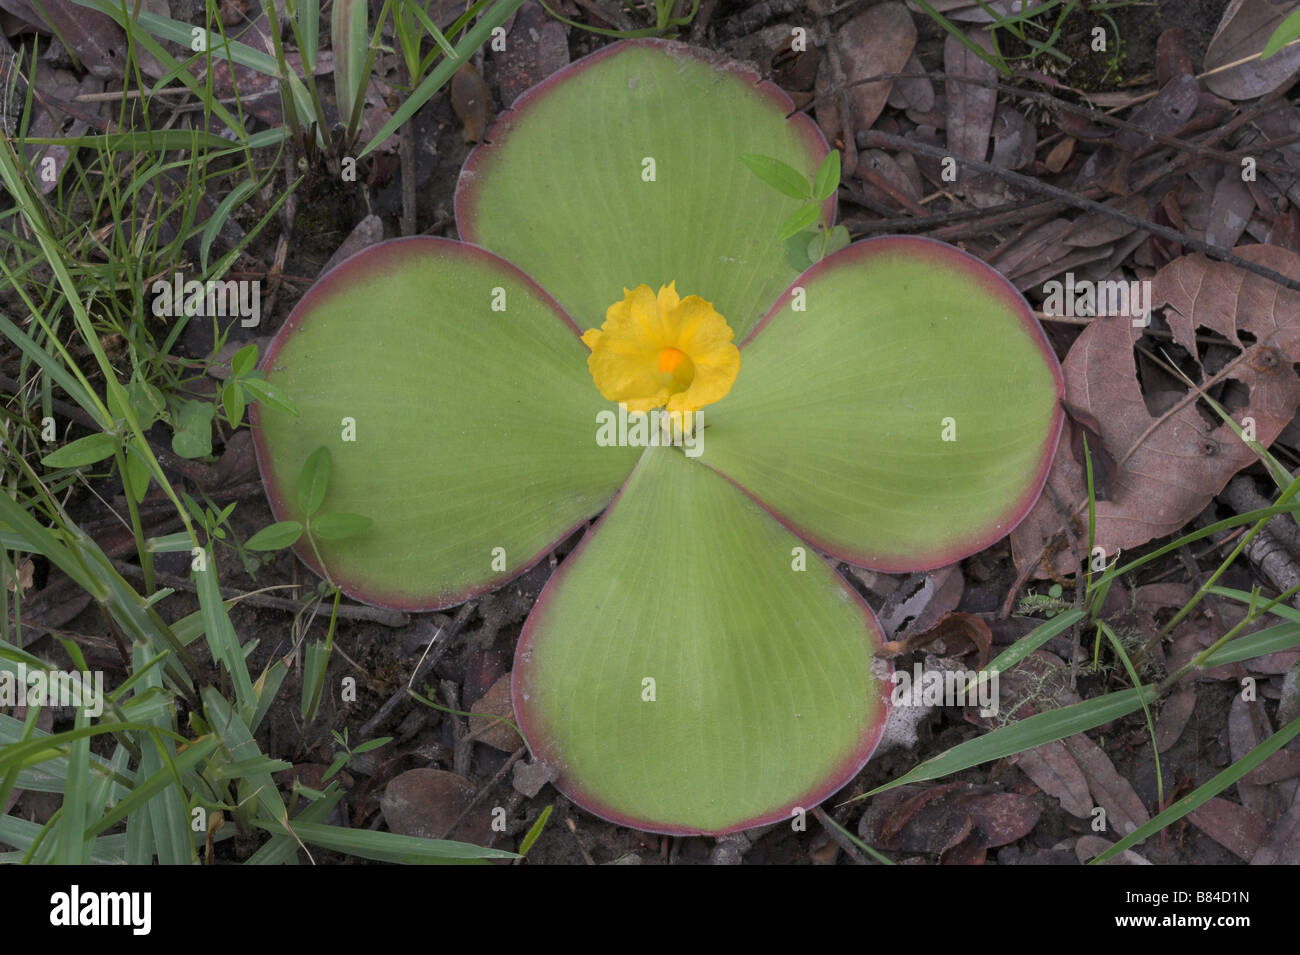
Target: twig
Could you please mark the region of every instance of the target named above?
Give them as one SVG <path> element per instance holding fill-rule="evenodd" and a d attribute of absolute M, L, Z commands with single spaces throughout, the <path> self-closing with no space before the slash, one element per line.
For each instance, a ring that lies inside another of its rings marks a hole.
<path fill-rule="evenodd" d="M 407 684 L 390 696 L 360 729 L 361 738 L 372 738 L 378 728 L 401 702 L 407 698 L 408 688 L 419 683 L 424 677 L 441 658 L 461 631 L 476 607 L 476 603 L 471 601 L 462 605 L 452 623 L 445 628 L 440 628 L 434 637 Z"/>
<path fill-rule="evenodd" d="M 981 161 L 958 156 L 947 150 L 894 135 L 873 130 L 860 133 L 858 137 L 860 145 L 881 146 L 913 152 L 932 158 L 952 159 L 959 165 L 996 177 L 1027 190 L 1119 221 L 1137 230 L 1152 234 L 1265 278 L 1291 290 L 1300 291 L 1300 283 L 1273 270 L 1235 255 L 1230 251 L 1210 244 L 1186 234 L 1016 172 Z"/>
<path fill-rule="evenodd" d="M 526 746 L 521 746 L 512 754 L 487 784 L 478 791 L 470 802 L 440 837 L 444 839 L 448 838 L 473 809 L 477 806 L 482 799 L 499 784 L 509 770 L 527 751 Z"/>
<path fill-rule="evenodd" d="M 869 865 L 869 861 L 861 852 L 840 830 L 840 826 L 834 823 L 820 806 L 816 806 L 812 811 L 821 824 L 823 829 L 838 846 L 858 865 Z"/>
<path fill-rule="evenodd" d="M 341 618 L 378 623 L 390 627 L 402 627 L 410 624 L 410 616 L 403 612 L 357 604 L 339 603 L 338 614 Z M 306 609 L 316 598 L 306 601 L 301 601 L 278 597 L 263 593 L 221 588 L 222 600 L 235 600 L 257 606 L 296 612 Z M 196 593 L 197 586 L 187 578 L 157 572 L 156 577 L 158 583 L 164 586 Z M 122 560 L 113 560 L 114 567 L 125 576 L 143 580 L 143 571 L 136 565 Z"/>

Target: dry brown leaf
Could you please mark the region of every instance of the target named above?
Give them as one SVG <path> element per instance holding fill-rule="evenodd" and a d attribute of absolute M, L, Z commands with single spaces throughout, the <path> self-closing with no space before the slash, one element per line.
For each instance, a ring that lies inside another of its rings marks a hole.
<path fill-rule="evenodd" d="M 1215 188 L 1209 211 L 1209 220 L 1205 230 L 1205 241 L 1221 248 L 1233 248 L 1241 238 L 1256 208 L 1255 198 L 1236 170 L 1225 169 Z"/>
<path fill-rule="evenodd" d="M 454 74 L 451 82 L 450 97 L 453 108 L 462 125 L 466 142 L 474 143 L 480 140 L 486 128 L 491 97 L 486 83 L 472 63 L 467 62 Z"/>
<path fill-rule="evenodd" d="M 972 52 L 952 35 L 945 40 L 944 51 L 945 72 L 949 78 L 945 82 L 947 105 L 947 147 L 956 155 L 982 161 L 986 157 L 996 109 L 996 89 L 957 80 L 951 77 L 966 77 L 986 82 L 996 82 L 998 75 L 996 69 Z M 991 50 L 991 42 L 983 31 L 976 31 L 969 36 L 971 40 L 987 50 Z"/>
<path fill-rule="evenodd" d="M 1085 775 L 1095 804 L 1105 809 L 1108 829 L 1123 837 L 1148 821 L 1150 814 L 1130 783 L 1118 772 L 1105 752 L 1087 737 L 1080 733 L 1063 740 L 1067 749 Z"/>
<path fill-rule="evenodd" d="M 472 735 L 479 741 L 498 750 L 511 753 L 522 745 L 522 739 L 513 727 L 502 719 L 514 721 L 515 717 L 511 697 L 511 674 L 507 672 L 494 682 L 487 692 L 470 707 L 471 712 L 476 715 L 470 717 L 469 726 Z"/>
<path fill-rule="evenodd" d="M 1234 762 L 1241 759 L 1272 733 L 1272 728 L 1260 701 L 1246 701 L 1240 692 L 1233 697 L 1228 716 L 1227 734 L 1230 756 Z M 1283 812 L 1277 798 L 1269 786 L 1259 785 L 1244 778 L 1237 781 L 1236 790 L 1241 803 L 1267 820 L 1275 819 Z"/>
<path fill-rule="evenodd" d="M 1156 720 L 1155 734 L 1158 752 L 1164 753 L 1175 743 L 1182 734 L 1190 717 L 1196 706 L 1196 694 L 1194 686 L 1189 684 L 1181 684 L 1162 705 Z"/>
<path fill-rule="evenodd" d="M 1013 761 L 1030 779 L 1041 790 L 1059 801 L 1063 809 L 1076 817 L 1085 818 L 1090 816 L 1093 806 L 1087 781 L 1078 764 L 1062 742 L 1056 740 L 1019 753 Z"/>
<path fill-rule="evenodd" d="M 31 5 L 39 15 L 69 47 L 78 60 L 92 73 L 101 78 L 121 77 L 126 65 L 126 42 L 124 32 L 110 17 L 67 0 L 42 0 Z"/>
<path fill-rule="evenodd" d="M 1272 829 L 1250 860 L 1251 865 L 1300 865 L 1300 800 L 1290 810 L 1277 820 Z"/>
<path fill-rule="evenodd" d="M 1157 84 L 1163 87 L 1168 81 L 1181 74 L 1191 74 L 1195 72 L 1192 59 L 1188 49 L 1185 31 L 1179 27 L 1172 27 L 1161 32 L 1157 40 L 1156 51 L 1156 66 Z"/>
<path fill-rule="evenodd" d="M 819 101 L 818 118 L 830 136 L 832 129 L 842 130 L 845 124 L 838 112 L 840 97 L 830 94 L 831 88 L 882 74 L 903 72 L 916 43 L 916 29 L 911 15 L 900 2 L 886 2 L 873 7 L 844 24 L 832 39 L 843 76 L 836 76 L 827 56 L 818 76 L 817 93 Z M 870 129 L 884 108 L 895 82 L 888 80 L 851 87 L 846 93 L 850 111 L 849 134 Z M 836 114 L 828 123 L 827 111 Z"/>
<path fill-rule="evenodd" d="M 428 768 L 418 768 L 401 773 L 389 782 L 380 800 L 383 816 L 391 831 L 397 834 L 436 839 L 445 838 L 449 829 L 472 802 L 476 792 L 474 786 L 465 778 L 454 773 Z M 491 838 L 490 806 L 479 812 L 471 812 L 455 830 L 454 838 L 481 844 Z"/>
<path fill-rule="evenodd" d="M 964 588 L 964 578 L 959 564 L 951 564 L 931 571 L 913 574 L 904 579 L 881 607 L 877 617 L 886 634 L 897 641 L 912 633 L 929 628 L 943 615 L 955 609 L 960 601 Z"/>
<path fill-rule="evenodd" d="M 1033 798 L 1015 793 L 996 792 L 975 794 L 959 801 L 969 814 L 974 827 L 986 847 L 990 848 L 1005 845 L 1020 839 L 1033 830 L 1041 814 L 1041 810 Z"/>
<path fill-rule="evenodd" d="M 1300 5 L 1296 0 L 1232 0 L 1224 13 L 1218 28 L 1206 51 L 1203 70 L 1210 71 L 1260 53 L 1273 33 L 1286 17 Z M 1256 58 L 1240 65 L 1206 77 L 1206 84 L 1214 93 L 1232 100 L 1251 99 L 1273 91 L 1294 77 L 1300 68 L 1300 45 L 1282 49 L 1267 61 Z"/>
<path fill-rule="evenodd" d="M 1134 371 L 1133 345 L 1143 332 L 1123 316 L 1095 319 L 1078 338 L 1063 363 L 1067 401 L 1093 415 L 1101 425 L 1103 437 L 1117 460 L 1118 472 L 1111 499 L 1097 504 L 1097 543 L 1110 556 L 1179 530 L 1204 508 L 1238 470 L 1258 460 L 1226 423 L 1210 428 L 1195 407 L 1198 394 L 1189 391 L 1172 409 L 1155 416 L 1148 411 Z M 1204 325 L 1245 350 L 1212 380 L 1231 377 L 1249 389 L 1249 402 L 1233 415 L 1238 422 L 1253 417 L 1257 440 L 1267 448 L 1294 416 L 1300 404 L 1300 382 L 1291 365 L 1300 359 L 1300 294 L 1238 268 L 1194 254 L 1178 258 L 1157 273 L 1152 284 L 1152 306 L 1168 306 L 1165 315 L 1176 342 L 1196 355 L 1196 327 Z M 1019 568 L 1038 561 L 1055 539 L 1057 550 L 1051 557 L 1058 572 L 1074 573 L 1077 558 L 1063 549 L 1063 526 L 1051 496 L 1078 521 L 1086 512 L 1087 498 L 1084 472 L 1068 453 L 1056 454 L 1048 489 L 1012 535 L 1013 556 Z M 1300 280 L 1300 256 L 1275 246 L 1239 246 L 1236 255 Z M 1237 330 L 1254 335 L 1255 344 L 1243 344 Z M 1040 565 L 1034 574 L 1046 576 Z"/>
<path fill-rule="evenodd" d="M 1188 820 L 1212 839 L 1245 861 L 1250 861 L 1266 837 L 1269 827 L 1263 817 L 1248 808 L 1215 796 L 1188 814 Z"/>
<path fill-rule="evenodd" d="M 1085 863 L 1109 848 L 1113 843 L 1098 835 L 1086 835 L 1079 838 L 1075 845 L 1076 856 L 1081 863 Z M 1131 849 L 1127 849 L 1103 864 L 1114 865 L 1151 865 L 1152 863 L 1143 856 Z"/>
<path fill-rule="evenodd" d="M 900 110 L 917 109 L 923 112 L 933 108 L 935 100 L 935 92 L 933 84 L 927 76 L 922 75 L 913 77 L 901 78 L 896 81 L 888 99 L 888 104 Z M 900 72 L 918 74 L 925 73 L 924 65 L 914 51 Z"/>
<path fill-rule="evenodd" d="M 1020 169 L 1032 162 L 1036 153 L 1037 133 L 1035 125 L 1016 109 L 1005 105 L 997 108 L 993 127 L 994 145 L 991 161 L 993 165 L 1013 169 Z"/>

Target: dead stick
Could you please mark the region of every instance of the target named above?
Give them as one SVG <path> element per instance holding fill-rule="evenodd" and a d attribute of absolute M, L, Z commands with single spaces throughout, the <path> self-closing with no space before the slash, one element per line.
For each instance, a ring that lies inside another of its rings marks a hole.
<path fill-rule="evenodd" d="M 952 159 L 961 166 L 994 176 L 1022 188 L 1124 223 L 1135 229 L 1158 236 L 1260 276 L 1291 290 L 1300 291 L 1300 281 L 1293 280 L 1275 271 L 1240 257 L 1231 252 L 1167 227 L 1001 167 L 955 155 L 947 150 L 894 135 L 872 130 L 860 133 L 858 139 L 863 145 L 879 146 L 919 153 L 931 158 Z"/>

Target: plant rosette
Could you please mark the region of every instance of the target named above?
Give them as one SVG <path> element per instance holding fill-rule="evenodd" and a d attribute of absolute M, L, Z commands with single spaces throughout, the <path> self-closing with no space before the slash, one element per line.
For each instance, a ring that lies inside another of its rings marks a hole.
<path fill-rule="evenodd" d="M 534 757 L 554 767 L 561 792 L 603 818 L 650 832 L 722 834 L 786 819 L 835 793 L 861 770 L 879 739 L 888 710 L 888 666 L 874 657 L 883 635 L 868 605 L 822 556 L 892 573 L 941 567 L 993 544 L 1019 523 L 1042 489 L 1062 426 L 1060 367 L 1024 298 L 994 270 L 960 250 L 931 240 L 895 236 L 854 243 L 797 274 L 778 235 L 802 203 L 752 176 L 741 157 L 771 157 L 811 178 L 829 152 L 823 136 L 781 91 L 746 68 L 674 42 L 618 42 L 565 68 L 523 96 L 468 158 L 456 188 L 460 242 L 418 237 L 380 242 L 332 270 L 302 297 L 260 366 L 300 412 L 254 409 L 257 454 L 276 520 L 300 520 L 292 488 L 306 457 L 323 444 L 334 462 L 326 507 L 373 517 L 373 526 L 347 541 L 294 545 L 299 557 L 361 602 L 415 611 L 451 607 L 522 574 L 595 515 L 605 512 L 547 582 L 521 632 L 513 672 L 514 712 Z M 834 223 L 833 197 L 818 207 L 822 230 Z"/>

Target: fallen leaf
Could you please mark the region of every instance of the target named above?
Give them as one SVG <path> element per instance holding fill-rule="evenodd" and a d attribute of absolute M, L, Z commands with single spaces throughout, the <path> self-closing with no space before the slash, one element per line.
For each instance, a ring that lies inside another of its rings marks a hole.
<path fill-rule="evenodd" d="M 1064 810 L 1079 818 L 1089 818 L 1093 808 L 1087 780 L 1079 766 L 1062 741 L 1056 740 L 1022 752 L 1016 755 L 1012 761 L 1043 792 L 1057 799 Z"/>
<path fill-rule="evenodd" d="M 469 727 L 472 735 L 480 742 L 499 750 L 511 753 L 523 745 L 522 739 L 510 724 L 491 718 L 496 717 L 514 721 L 514 713 L 511 697 L 511 674 L 507 672 L 495 681 L 485 694 L 470 707 L 471 712 L 476 715 L 469 717 Z"/>
<path fill-rule="evenodd" d="M 1149 813 L 1130 783 L 1116 770 L 1111 760 L 1099 746 L 1081 733 L 1064 739 L 1067 749 L 1085 775 L 1094 802 L 1106 810 L 1107 828 L 1125 837 L 1150 819 Z"/>
<path fill-rule="evenodd" d="M 381 810 L 390 830 L 398 834 L 434 839 L 445 839 L 450 828 L 471 803 L 475 795 L 475 787 L 463 777 L 450 772 L 428 768 L 417 768 L 401 773 L 389 782 L 380 800 Z M 452 835 L 456 840 L 483 844 L 491 838 L 491 806 L 482 805 L 463 820 Z"/>
<path fill-rule="evenodd" d="M 1254 197 L 1236 170 L 1225 170 L 1215 188 L 1209 212 L 1209 221 L 1205 230 L 1205 242 L 1222 248 L 1233 248 L 1244 233 L 1256 206 Z"/>
<path fill-rule="evenodd" d="M 920 75 L 896 80 L 888 99 L 889 105 L 902 110 L 916 109 L 924 112 L 933 108 L 935 100 L 935 92 L 933 84 L 928 76 Z M 923 74 L 927 71 L 914 51 L 900 72 L 915 74 Z"/>
<path fill-rule="evenodd" d="M 994 144 L 991 160 L 993 165 L 1014 170 L 1022 168 L 1032 162 L 1036 153 L 1037 139 L 1036 127 L 1018 110 L 1006 105 L 997 108 L 992 129 Z"/>
<path fill-rule="evenodd" d="M 997 81 L 998 75 L 994 67 L 977 56 L 950 34 L 945 40 L 944 51 L 945 74 L 949 77 L 945 82 L 947 105 L 947 136 L 948 148 L 957 155 L 982 161 L 986 157 L 996 109 L 997 94 L 995 89 L 958 80 L 954 77 L 965 77 L 991 83 Z M 976 31 L 968 35 L 973 42 L 987 50 L 991 50 L 991 42 L 983 31 Z"/>
<path fill-rule="evenodd" d="M 31 5 L 61 40 L 65 42 L 78 61 L 92 73 L 102 79 L 122 77 L 126 62 L 126 45 L 125 34 L 115 21 L 103 13 L 83 7 L 69 0 L 40 0 Z"/>
<path fill-rule="evenodd" d="M 930 627 L 944 614 L 955 609 L 960 601 L 964 586 L 964 579 L 959 564 L 952 564 L 930 571 L 909 575 L 886 600 L 877 615 L 885 633 L 895 640 L 903 639 L 912 632 Z"/>
<path fill-rule="evenodd" d="M 1067 401 L 1091 414 L 1101 424 L 1101 434 L 1117 460 L 1118 471 L 1111 499 L 1097 503 L 1097 543 L 1110 555 L 1178 531 L 1203 510 L 1238 470 L 1258 460 L 1227 424 L 1207 425 L 1196 408 L 1197 394 L 1189 391 L 1173 409 L 1154 415 L 1147 408 L 1136 376 L 1132 347 L 1144 331 L 1122 315 L 1092 321 L 1077 339 L 1063 363 Z M 1234 414 L 1235 419 L 1254 418 L 1257 440 L 1267 448 L 1300 408 L 1300 380 L 1291 368 L 1300 357 L 1300 294 L 1244 270 L 1194 254 L 1178 258 L 1155 274 L 1151 289 L 1152 307 L 1167 306 L 1165 314 L 1175 341 L 1196 356 L 1196 328 L 1203 325 L 1244 350 L 1219 373 L 1249 388 L 1249 403 Z M 1063 526 L 1052 496 L 1078 521 L 1086 519 L 1087 494 L 1082 470 L 1070 454 L 1056 454 L 1049 480 L 1049 489 L 1011 535 L 1013 555 L 1019 569 L 1037 561 L 1054 539 L 1064 541 Z M 1235 254 L 1300 280 L 1300 256 L 1275 246 L 1238 246 Z M 1056 571 L 1072 574 L 1078 558 L 1058 546 L 1052 558 Z M 1254 345 L 1241 340 L 1238 329 L 1254 337 Z"/>
<path fill-rule="evenodd" d="M 1191 74 L 1195 72 L 1192 59 L 1188 49 L 1185 31 L 1179 27 L 1171 27 L 1161 32 L 1157 39 L 1156 50 L 1156 68 L 1157 86 L 1162 87 L 1178 75 Z"/>
<path fill-rule="evenodd" d="M 1300 67 L 1300 46 L 1285 48 L 1266 61 L 1257 57 L 1277 28 L 1300 3 L 1275 0 L 1231 0 L 1206 51 L 1203 72 L 1210 72 L 1231 63 L 1250 58 L 1240 65 L 1206 76 L 1206 84 L 1214 93 L 1232 100 L 1252 99 L 1277 89 L 1293 78 Z"/>
<path fill-rule="evenodd" d="M 1017 841 L 1032 831 L 1042 813 L 1034 799 L 1020 794 L 1004 792 L 995 792 L 973 795 L 961 800 L 960 804 L 969 814 L 974 827 L 982 838 L 987 848 L 993 848 Z"/>
<path fill-rule="evenodd" d="M 1272 733 L 1272 728 L 1259 702 L 1245 701 L 1239 692 L 1233 698 L 1229 708 L 1227 727 L 1227 735 L 1230 756 L 1234 762 L 1241 759 Z M 1242 804 L 1267 820 L 1277 819 L 1283 809 L 1269 786 L 1259 785 L 1242 778 L 1236 784 L 1237 794 Z"/>
<path fill-rule="evenodd" d="M 1157 751 L 1163 753 L 1173 746 L 1183 732 L 1196 706 L 1196 694 L 1194 686 L 1189 684 L 1181 684 L 1162 705 L 1156 719 L 1155 731 Z"/>
<path fill-rule="evenodd" d="M 1213 797 L 1188 814 L 1189 821 L 1212 839 L 1245 861 L 1250 861 L 1268 833 L 1269 825 L 1260 815 L 1247 808 L 1219 797 Z"/>
<path fill-rule="evenodd" d="M 1092 470 L 1092 489 L 1095 500 L 1104 501 L 1109 499 L 1111 487 L 1115 480 L 1117 465 L 1102 436 L 1100 423 L 1088 412 L 1062 400 L 1061 405 L 1070 421 L 1071 450 L 1075 460 L 1086 476 L 1090 459 Z"/>
<path fill-rule="evenodd" d="M 1100 836 L 1090 834 L 1080 837 L 1075 844 L 1076 856 L 1081 863 L 1085 863 L 1109 848 L 1114 844 Z M 1143 856 L 1131 849 L 1127 849 L 1113 857 L 1103 864 L 1114 865 L 1151 865 L 1152 863 Z"/>
<path fill-rule="evenodd" d="M 1194 76 L 1179 74 L 1164 85 L 1152 99 L 1142 106 L 1131 118 L 1131 127 L 1121 130 L 1115 137 L 1116 147 L 1127 153 L 1134 152 L 1150 141 L 1150 134 L 1174 135 L 1193 118 L 1200 100 L 1200 90 L 1198 81 Z"/>
<path fill-rule="evenodd" d="M 490 103 L 490 92 L 485 81 L 472 64 L 467 62 L 454 74 L 451 84 L 450 97 L 453 108 L 462 125 L 466 142 L 479 142 L 487 125 L 488 107 Z"/>
<path fill-rule="evenodd" d="M 873 7 L 845 23 L 835 34 L 831 41 L 835 46 L 843 76 L 836 79 L 831 70 L 819 71 L 818 93 L 819 103 L 826 94 L 834 102 L 840 98 L 830 93 L 832 87 L 883 74 L 902 72 L 907 64 L 916 42 L 916 29 L 912 17 L 900 2 L 886 2 Z M 894 84 L 892 79 L 853 86 L 846 91 L 852 133 L 870 129 L 884 108 Z M 842 116 L 836 125 L 841 128 L 845 126 Z M 818 114 L 820 121 L 823 110 L 819 105 Z M 825 75 L 831 82 L 823 81 Z"/>
<path fill-rule="evenodd" d="M 1300 802 L 1276 821 L 1272 829 L 1262 842 L 1250 860 L 1251 865 L 1300 865 Z"/>

